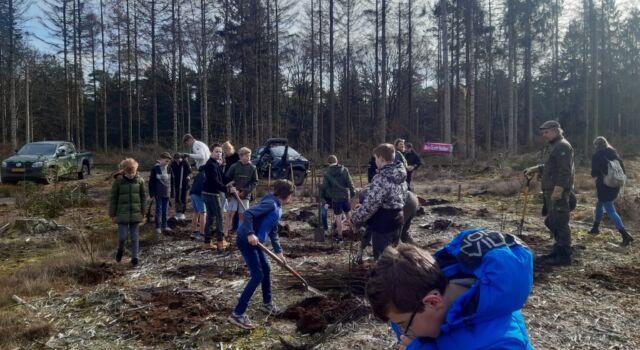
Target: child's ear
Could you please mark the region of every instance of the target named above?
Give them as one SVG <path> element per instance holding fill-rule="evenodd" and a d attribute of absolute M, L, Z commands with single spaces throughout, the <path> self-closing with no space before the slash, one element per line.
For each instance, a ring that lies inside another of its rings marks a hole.
<path fill-rule="evenodd" d="M 433 290 L 424 296 L 422 300 L 423 305 L 427 307 L 433 308 L 437 308 L 441 307 L 444 303 L 443 295 L 438 291 L 437 290 Z"/>

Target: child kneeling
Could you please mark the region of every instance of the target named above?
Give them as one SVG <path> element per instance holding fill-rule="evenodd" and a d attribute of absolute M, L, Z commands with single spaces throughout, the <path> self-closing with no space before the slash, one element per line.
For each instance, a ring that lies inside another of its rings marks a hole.
<path fill-rule="evenodd" d="M 529 296 L 533 283 L 533 263 L 531 251 L 515 236 L 482 229 L 471 229 L 462 232 L 432 257 L 426 252 L 412 245 L 400 244 L 397 249 L 388 247 L 381 256 L 372 270 L 366 288 L 366 294 L 376 316 L 384 321 L 390 320 L 401 342 L 401 348 L 430 350 L 449 349 L 534 349 L 529 341 L 521 309 Z"/>
<path fill-rule="evenodd" d="M 277 307 L 272 303 L 270 267 L 265 253 L 257 246 L 258 242 L 265 243 L 268 234 L 274 251 L 282 261 L 286 261 L 279 242 L 277 227 L 282 211 L 282 205 L 290 203 L 294 188 L 293 184 L 287 180 L 279 180 L 274 183 L 274 192 L 266 195 L 258 204 L 245 211 L 244 219 L 238 228 L 237 233 L 236 243 L 250 271 L 251 278 L 243 291 L 233 312 L 229 317 L 228 321 L 246 329 L 251 329 L 255 327 L 245 313 L 250 300 L 259 284 L 262 288 L 263 310 L 270 313 L 278 313 Z"/>

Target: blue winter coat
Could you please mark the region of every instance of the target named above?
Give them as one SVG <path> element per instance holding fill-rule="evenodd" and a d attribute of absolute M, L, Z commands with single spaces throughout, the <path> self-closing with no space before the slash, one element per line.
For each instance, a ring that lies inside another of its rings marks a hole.
<path fill-rule="evenodd" d="M 531 252 L 521 240 L 511 234 L 503 234 L 479 228 L 462 231 L 446 246 L 435 253 L 434 257 L 449 280 L 472 277 L 477 280 L 470 288 L 453 302 L 441 326 L 441 334 L 436 338 L 418 338 L 409 344 L 407 350 L 478 349 L 534 349 L 530 343 L 521 310 L 529 295 L 533 285 L 533 261 Z"/>
<path fill-rule="evenodd" d="M 237 239 L 247 240 L 247 237 L 251 234 L 255 234 L 258 238 L 260 242 L 264 244 L 268 234 L 275 253 L 280 253 L 282 251 L 277 230 L 277 226 L 281 216 L 282 210 L 282 206 L 280 200 L 274 194 L 269 193 L 257 204 L 248 209 L 244 214 L 244 219 L 238 228 L 237 233 Z"/>
<path fill-rule="evenodd" d="M 204 166 L 201 166 L 198 171 L 198 172 L 194 178 L 189 194 L 201 195 L 204 186 L 205 178 Z"/>

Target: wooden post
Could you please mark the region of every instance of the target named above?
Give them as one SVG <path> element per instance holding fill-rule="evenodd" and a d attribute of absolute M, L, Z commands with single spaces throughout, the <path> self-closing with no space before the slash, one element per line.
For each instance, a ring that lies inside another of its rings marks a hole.
<path fill-rule="evenodd" d="M 271 164 L 269 164 L 268 167 L 268 193 L 271 189 L 271 174 L 272 176 L 271 168 Z"/>
<path fill-rule="evenodd" d="M 458 194 L 457 192 L 458 202 L 462 201 L 461 200 L 461 184 L 459 184 L 458 187 Z"/>
<path fill-rule="evenodd" d="M 294 185 L 294 191 L 298 190 L 297 189 L 297 186 L 295 184 L 293 170 L 292 163 L 290 163 L 290 173 L 291 181 Z M 295 192 L 294 193 L 295 195 Z"/>

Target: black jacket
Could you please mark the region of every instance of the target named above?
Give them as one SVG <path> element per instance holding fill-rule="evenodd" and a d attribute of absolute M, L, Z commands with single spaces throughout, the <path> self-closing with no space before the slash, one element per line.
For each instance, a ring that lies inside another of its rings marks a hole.
<path fill-rule="evenodd" d="M 377 167 L 374 156 L 371 156 L 371 157 L 368 164 L 367 175 L 368 179 L 368 183 L 371 183 L 373 178 L 377 173 Z"/>
<path fill-rule="evenodd" d="M 173 193 L 179 196 L 188 193 L 189 186 L 189 182 L 187 178 L 191 173 L 191 168 L 186 160 L 179 163 L 174 161 L 170 164 L 174 178 L 173 185 Z"/>
<path fill-rule="evenodd" d="M 408 152 L 404 155 L 408 165 L 413 166 L 414 166 L 414 170 L 418 169 L 422 164 L 422 162 L 419 156 L 415 151 L 410 151 L 412 152 Z"/>
<path fill-rule="evenodd" d="M 592 157 L 592 165 L 591 176 L 596 178 L 597 197 L 599 201 L 604 202 L 614 201 L 618 196 L 620 188 L 615 188 L 609 187 L 604 184 L 604 178 L 608 172 L 608 162 L 612 160 L 618 160 L 624 171 L 624 164 L 614 148 L 604 148 L 595 152 Z"/>
<path fill-rule="evenodd" d="M 203 194 L 220 194 L 226 192 L 226 188 L 224 180 L 224 177 L 222 173 L 222 169 L 218 162 L 214 159 L 210 158 L 203 167 L 205 175 L 205 180 L 202 191 Z"/>

